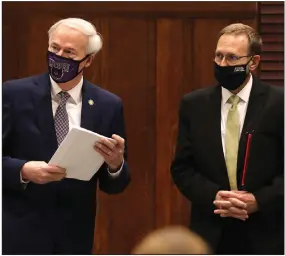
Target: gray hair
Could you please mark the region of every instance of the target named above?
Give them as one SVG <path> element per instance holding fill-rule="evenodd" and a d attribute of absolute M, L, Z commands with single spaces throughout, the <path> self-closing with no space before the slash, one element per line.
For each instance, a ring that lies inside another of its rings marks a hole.
<path fill-rule="evenodd" d="M 48 30 L 49 42 L 53 32 L 61 26 L 64 26 L 75 29 L 79 31 L 85 35 L 88 36 L 89 40 L 86 51 L 87 54 L 95 54 L 101 50 L 103 43 L 102 37 L 98 34 L 94 25 L 87 21 L 80 18 L 68 18 L 60 20 L 50 27 L 49 32 Z"/>

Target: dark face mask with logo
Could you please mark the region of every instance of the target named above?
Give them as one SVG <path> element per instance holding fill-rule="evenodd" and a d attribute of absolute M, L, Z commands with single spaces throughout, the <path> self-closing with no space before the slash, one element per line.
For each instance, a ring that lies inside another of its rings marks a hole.
<path fill-rule="evenodd" d="M 74 60 L 72 59 L 59 56 L 49 51 L 47 53 L 47 62 L 50 76 L 51 76 L 53 80 L 57 83 L 64 83 L 69 81 L 73 79 L 79 75 L 83 70 L 85 68 L 83 68 L 79 72 L 79 67 L 81 63 L 89 57 L 89 55 L 80 60 Z"/>
<path fill-rule="evenodd" d="M 247 71 L 247 66 L 251 60 L 251 58 L 247 63 L 243 65 L 229 66 L 221 66 L 214 62 L 215 64 L 215 76 L 220 85 L 226 89 L 231 91 L 235 90 L 241 86 L 245 80 L 249 73 L 249 71 Z"/>

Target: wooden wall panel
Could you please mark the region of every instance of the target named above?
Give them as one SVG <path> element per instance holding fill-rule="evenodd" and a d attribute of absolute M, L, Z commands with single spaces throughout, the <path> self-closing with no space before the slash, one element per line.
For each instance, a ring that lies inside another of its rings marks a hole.
<path fill-rule="evenodd" d="M 48 44 L 48 30 L 51 25 L 59 18 L 55 16 L 50 14 L 36 13 L 27 19 L 24 15 L 23 19 L 27 21 L 23 23 L 26 28 L 22 30 L 20 35 L 22 42 L 21 46 L 27 49 L 22 51 L 22 55 L 20 59 L 21 63 L 19 73 L 21 77 L 27 75 L 39 74 L 47 71 L 47 67 L 46 60 L 46 56 Z"/>
<path fill-rule="evenodd" d="M 179 104 L 182 93 L 182 87 L 185 82 L 184 71 L 192 73 L 186 69 L 190 66 L 185 66 L 185 56 L 187 45 L 185 42 L 184 33 L 185 29 L 183 20 L 175 19 L 171 20 L 165 19 L 159 19 L 157 22 L 157 80 L 156 93 L 157 97 L 156 106 L 157 119 L 156 120 L 156 146 L 157 144 L 156 153 L 156 227 L 160 227 L 168 224 L 182 224 L 180 214 L 172 214 L 185 208 L 181 205 L 187 205 L 172 182 L 169 169 L 171 164 L 175 148 L 177 129 L 177 116 Z M 183 224 L 188 225 L 187 221 L 189 218 L 189 213 L 182 210 L 181 213 L 186 215 L 186 220 Z M 187 48 L 191 48 L 190 41 Z"/>
<path fill-rule="evenodd" d="M 261 36 L 263 40 L 263 47 L 261 56 L 260 71 L 260 75 L 263 80 L 271 84 L 275 85 L 284 86 L 284 2 L 281 1 L 277 2 L 272 1 L 270 2 L 260 2 L 259 5 L 258 25 Z"/>
<path fill-rule="evenodd" d="M 121 96 L 124 106 L 127 126 L 128 144 L 128 161 L 131 170 L 132 176 L 130 185 L 125 193 L 114 196 L 110 196 L 100 193 L 100 210 L 96 220 L 95 249 L 97 253 L 106 253 L 106 248 L 108 248 L 108 253 L 126 253 L 130 249 L 130 245 L 138 241 L 142 235 L 150 231 L 153 227 L 154 197 L 154 178 L 155 150 L 154 143 L 155 135 L 155 71 L 154 36 L 155 24 L 141 19 L 121 18 L 102 19 L 102 36 L 104 37 L 105 45 L 103 56 L 104 64 L 101 71 L 105 74 L 102 80 L 103 87 Z"/>
<path fill-rule="evenodd" d="M 46 72 L 47 29 L 57 20 L 67 17 L 80 17 L 92 21 L 104 39 L 103 50 L 97 55 L 94 64 L 84 73 L 87 79 L 120 96 L 123 99 L 128 139 L 128 160 L 132 174 L 131 184 L 123 194 L 111 196 L 99 192 L 99 204 L 95 235 L 94 253 L 111 254 L 128 254 L 132 247 L 141 237 L 154 228 L 170 224 L 179 224 L 188 225 L 190 213 L 189 203 L 178 191 L 172 182 L 170 174 L 170 165 L 172 161 L 176 142 L 178 110 L 180 99 L 186 93 L 215 83 L 213 72 L 213 57 L 217 34 L 222 27 L 233 22 L 241 21 L 255 26 L 256 2 L 99 2 L 3 2 L 3 74 L 3 81 Z"/>
<path fill-rule="evenodd" d="M 196 19 L 194 22 L 194 28 L 193 35 L 194 41 L 193 48 L 193 59 L 195 60 L 193 68 L 193 77 L 191 80 L 192 85 L 190 85 L 191 88 L 196 89 L 204 87 L 208 87 L 209 85 L 213 85 L 214 81 L 214 61 L 213 61 L 216 45 L 217 44 L 208 42 L 215 42 L 217 39 L 217 33 L 224 27 L 231 22 L 227 19 L 220 19 L 222 20 L 214 19 Z"/>
<path fill-rule="evenodd" d="M 27 33 L 27 29 L 25 29 L 25 24 L 22 24 L 24 28 L 22 30 L 17 20 L 15 19 L 11 19 L 10 15 L 18 13 L 18 11 L 16 8 L 14 12 L 12 11 L 8 11 L 7 10 L 5 14 L 5 8 L 3 8 L 3 19 L 2 17 L 3 22 L 2 26 L 3 32 L 3 38 L 2 42 L 3 44 L 2 51 L 3 57 L 2 78 L 4 82 L 8 79 L 12 79 L 17 78 L 19 74 L 20 64 L 21 55 L 26 51 L 26 44 L 21 44 L 21 39 L 20 35 L 23 30 Z M 21 19 L 21 16 L 18 17 Z"/>

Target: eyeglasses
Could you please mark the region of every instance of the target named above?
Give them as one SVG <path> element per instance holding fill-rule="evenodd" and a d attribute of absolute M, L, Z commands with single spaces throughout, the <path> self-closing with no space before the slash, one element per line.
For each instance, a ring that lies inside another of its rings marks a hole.
<path fill-rule="evenodd" d="M 226 62 L 231 65 L 233 65 L 237 63 L 241 58 L 249 57 L 253 57 L 251 56 L 237 56 L 233 54 L 228 54 L 224 55 L 220 53 L 215 53 L 215 56 L 214 61 L 218 63 L 221 63 L 224 58 L 225 58 Z"/>

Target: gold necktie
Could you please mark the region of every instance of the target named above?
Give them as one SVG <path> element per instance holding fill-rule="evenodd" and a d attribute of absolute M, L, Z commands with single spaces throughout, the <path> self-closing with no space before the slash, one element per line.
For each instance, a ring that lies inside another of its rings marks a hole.
<path fill-rule="evenodd" d="M 225 157 L 228 175 L 231 190 L 237 190 L 237 180 L 236 176 L 237 168 L 237 162 L 238 150 L 239 140 L 240 128 L 239 115 L 238 111 L 237 106 L 240 100 L 240 99 L 237 95 L 233 95 L 229 98 L 228 103 L 232 104 L 227 116 L 226 126 L 225 141 Z"/>

